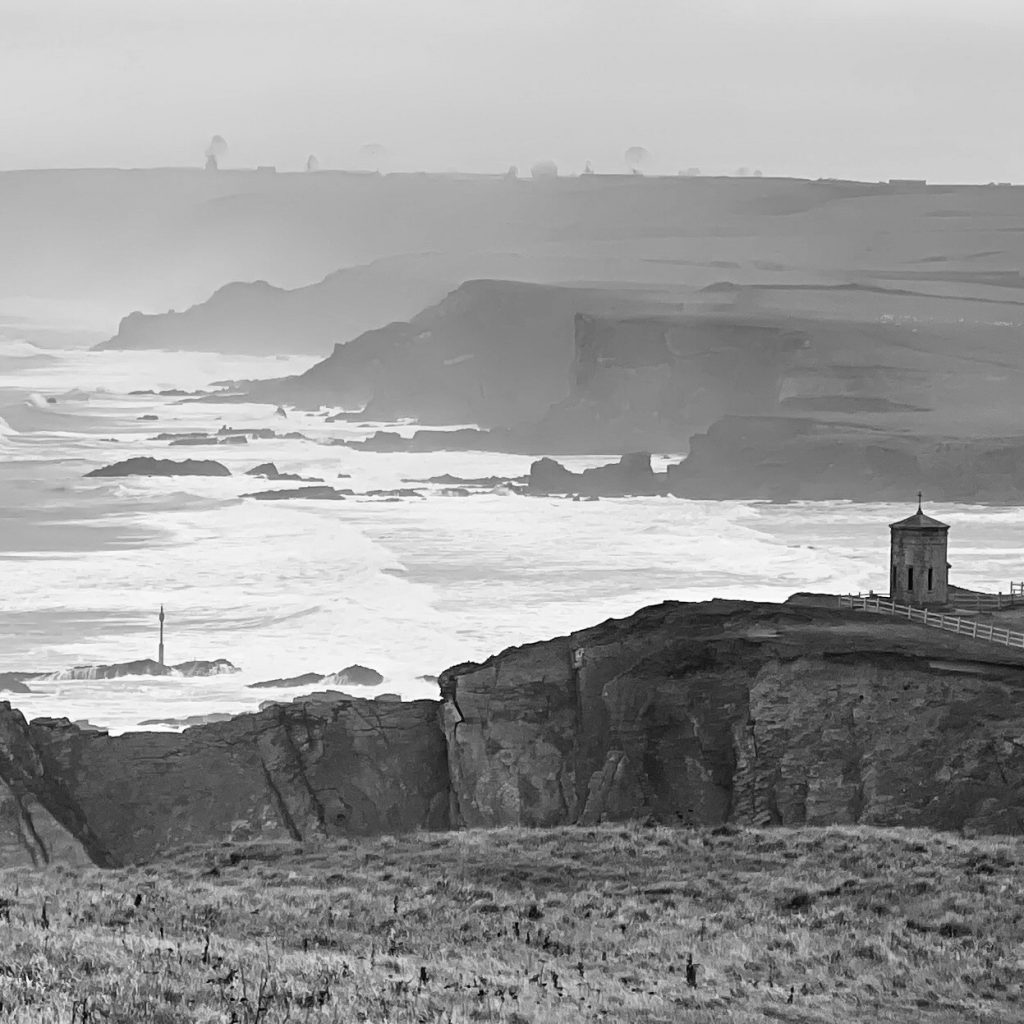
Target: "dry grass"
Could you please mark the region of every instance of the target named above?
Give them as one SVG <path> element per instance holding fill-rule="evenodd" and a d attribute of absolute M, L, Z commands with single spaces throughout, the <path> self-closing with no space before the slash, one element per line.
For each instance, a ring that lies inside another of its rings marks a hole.
<path fill-rule="evenodd" d="M 315 846 L 257 844 L 192 850 L 153 866 L 113 871 L 0 872 L 0 1021 L 73 1024 L 175 1024 L 194 1021 L 279 1022 L 617 1022 L 1022 1021 L 1024 841 L 972 840 L 921 832 L 844 829 L 682 831 L 640 826 L 425 834 Z M 690 951 L 699 965 L 696 988 L 687 987 L 684 963 Z"/>

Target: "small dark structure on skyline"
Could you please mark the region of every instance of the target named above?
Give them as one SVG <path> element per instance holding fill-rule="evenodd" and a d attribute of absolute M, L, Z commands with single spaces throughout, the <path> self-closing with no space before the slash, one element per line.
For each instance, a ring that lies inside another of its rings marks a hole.
<path fill-rule="evenodd" d="M 890 526 L 891 536 L 890 571 L 890 599 L 895 602 L 911 605 L 945 605 L 948 600 L 948 526 L 922 512 L 921 497 L 919 492 L 917 513 Z"/>
<path fill-rule="evenodd" d="M 159 634 L 158 657 L 158 664 L 162 666 L 165 665 L 164 632 L 164 627 L 165 615 L 163 605 L 161 605 L 159 615 Z"/>

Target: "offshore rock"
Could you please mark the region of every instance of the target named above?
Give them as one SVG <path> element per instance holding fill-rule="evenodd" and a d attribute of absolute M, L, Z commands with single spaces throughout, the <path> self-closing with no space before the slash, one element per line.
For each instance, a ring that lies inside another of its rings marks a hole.
<path fill-rule="evenodd" d="M 345 500 L 345 493 L 329 485 L 310 485 L 291 489 L 274 489 L 256 492 L 244 493 L 241 497 L 265 501 L 302 499 L 307 500 Z"/>
<path fill-rule="evenodd" d="M 328 685 L 340 685 L 371 686 L 381 684 L 385 679 L 377 670 L 358 664 L 353 664 L 337 672 L 324 677 L 323 682 Z"/>
<path fill-rule="evenodd" d="M 0 692 L 23 693 L 30 693 L 31 689 L 26 685 L 25 681 L 40 678 L 41 673 L 21 672 L 0 672 Z"/>
<path fill-rule="evenodd" d="M 248 685 L 248 688 L 281 688 L 305 686 L 319 683 L 324 677 L 322 673 L 308 672 L 297 676 L 259 681 Z"/>
<path fill-rule="evenodd" d="M 88 477 L 120 477 L 137 475 L 146 476 L 230 476 L 230 470 L 218 462 L 210 460 L 193 460 L 189 459 L 179 462 L 148 457 L 136 457 L 93 470 L 84 475 Z"/>
<path fill-rule="evenodd" d="M 654 495 L 666 493 L 667 487 L 667 475 L 653 473 L 650 454 L 642 452 L 623 455 L 617 463 L 586 469 L 579 473 L 572 472 L 550 458 L 541 459 L 531 465 L 528 489 L 531 494 L 577 494 L 596 497 L 601 496 Z"/>
<path fill-rule="evenodd" d="M 47 674 L 42 674 L 34 678 L 52 681 L 81 680 L 96 680 L 143 676 L 164 676 L 203 677 L 237 672 L 240 670 L 226 659 L 217 659 L 213 661 L 188 661 L 172 666 L 163 665 L 151 658 L 124 663 L 77 666 Z"/>

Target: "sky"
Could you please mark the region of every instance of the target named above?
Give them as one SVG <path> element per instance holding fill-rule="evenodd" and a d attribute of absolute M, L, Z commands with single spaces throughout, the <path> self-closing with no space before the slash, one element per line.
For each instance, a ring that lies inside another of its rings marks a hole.
<path fill-rule="evenodd" d="M 204 148 L 215 132 L 229 142 L 222 166 L 272 165 L 299 170 L 312 152 L 322 167 L 492 171 L 553 159 L 564 172 L 578 172 L 589 159 L 596 171 L 622 172 L 626 148 L 642 145 L 650 154 L 647 172 L 672 174 L 694 166 L 709 174 L 757 168 L 767 175 L 858 178 L 923 177 L 937 181 L 1024 181 L 1019 102 L 1024 90 L 1024 0 L 0 0 L 0 169 L 33 167 L 202 165 Z M 360 150 L 370 143 L 385 147 L 386 157 L 370 159 Z"/>

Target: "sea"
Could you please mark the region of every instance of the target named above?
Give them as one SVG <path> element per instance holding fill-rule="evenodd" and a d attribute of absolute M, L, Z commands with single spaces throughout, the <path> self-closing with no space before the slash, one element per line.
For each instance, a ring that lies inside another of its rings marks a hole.
<path fill-rule="evenodd" d="M 383 429 L 412 433 L 415 423 L 327 423 L 324 413 L 288 410 L 284 419 L 269 405 L 213 403 L 131 392 L 206 389 L 215 381 L 276 377 L 305 371 L 315 357 L 243 357 L 198 353 L 92 351 L 74 332 L 46 335 L 0 322 L 0 671 L 48 672 L 157 657 L 159 608 L 166 608 L 166 662 L 227 658 L 240 672 L 192 679 L 172 676 L 30 681 L 31 694 L 0 694 L 30 717 L 68 717 L 122 734 L 152 720 L 251 711 L 267 700 L 287 700 L 324 686 L 250 688 L 250 683 L 364 665 L 382 674 L 380 685 L 342 687 L 355 696 L 437 697 L 436 675 L 452 664 L 482 660 L 508 647 L 558 636 L 665 600 L 700 601 L 718 597 L 780 601 L 797 591 L 840 593 L 887 589 L 888 523 L 913 511 L 912 494 L 904 505 L 827 502 L 691 501 L 659 496 L 581 501 L 482 488 L 466 496 L 416 482 L 447 473 L 461 478 L 526 475 L 530 457 L 476 452 L 373 454 L 335 444 Z M 952 579 L 960 585 L 995 592 L 1024 577 L 1022 509 L 930 504 L 927 511 L 951 524 Z M 133 456 L 217 459 L 232 471 L 229 477 L 88 478 L 88 471 Z M 254 480 L 245 471 L 262 462 L 356 492 L 345 500 L 256 501 L 244 493 L 301 485 Z M 224 426 L 300 432 L 304 439 L 273 438 L 213 447 L 170 447 L 155 434 L 219 429 Z M 613 455 L 561 460 L 573 470 L 614 460 Z M 423 496 L 369 496 L 366 491 L 413 487 Z M 658 470 L 684 455 L 665 451 L 653 459 Z"/>

